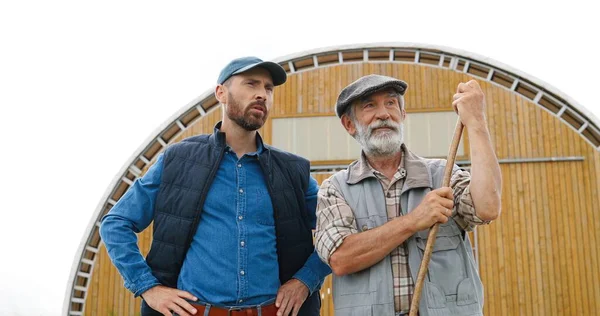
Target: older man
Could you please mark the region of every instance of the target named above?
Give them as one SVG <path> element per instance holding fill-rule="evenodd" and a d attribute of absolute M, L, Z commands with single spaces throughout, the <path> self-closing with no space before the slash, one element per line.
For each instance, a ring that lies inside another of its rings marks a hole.
<path fill-rule="evenodd" d="M 414 289 L 414 284 L 425 247 L 429 228 L 436 223 L 441 223 L 433 252 L 419 309 L 420 315 L 481 315 L 483 305 L 483 290 L 466 231 L 495 219 L 500 214 L 501 175 L 486 123 L 484 95 L 476 81 L 459 84 L 453 105 L 468 132 L 471 147 L 472 175 L 454 166 L 450 187 L 441 187 L 446 160 L 422 158 L 409 151 L 403 143 L 403 123 L 406 117 L 403 96 L 407 88 L 406 82 L 386 76 L 370 75 L 359 79 L 342 90 L 337 100 L 336 111 L 345 129 L 360 143 L 362 150 L 360 159 L 352 163 L 347 170 L 338 172 L 323 183 L 318 194 L 316 246 L 321 259 L 329 264 L 334 272 L 333 291 L 336 315 L 403 315 L 408 313 Z"/>

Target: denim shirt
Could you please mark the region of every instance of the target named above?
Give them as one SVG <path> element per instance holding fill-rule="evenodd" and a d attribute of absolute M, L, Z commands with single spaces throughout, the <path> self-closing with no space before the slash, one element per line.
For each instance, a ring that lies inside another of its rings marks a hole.
<path fill-rule="evenodd" d="M 271 201 L 257 156 L 264 149 L 258 141 L 258 151 L 238 158 L 232 150 L 227 149 L 207 196 L 200 222 L 184 261 L 178 281 L 178 288 L 190 292 L 201 300 L 215 304 L 233 306 L 258 304 L 275 297 L 280 285 L 276 247 L 275 226 Z M 154 205 L 161 181 L 163 158 L 162 153 L 155 163 L 142 178 L 138 179 L 119 201 L 103 219 L 100 233 L 111 259 L 123 277 L 125 286 L 137 296 L 159 283 L 153 275 L 137 247 L 135 234 L 145 229 L 151 222 L 154 216 Z M 311 293 L 319 289 L 324 278 L 331 271 L 314 252 L 294 277 L 304 283 Z M 311 178 L 305 197 L 307 210 L 314 228 L 316 220 L 315 212 L 318 188 L 317 182 Z"/>

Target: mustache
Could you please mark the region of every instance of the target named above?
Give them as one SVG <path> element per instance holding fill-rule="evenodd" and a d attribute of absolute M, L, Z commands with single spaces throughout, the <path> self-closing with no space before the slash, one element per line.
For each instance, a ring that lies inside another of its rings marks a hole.
<path fill-rule="evenodd" d="M 250 103 L 249 107 L 258 106 L 263 107 L 261 108 L 266 108 L 266 101 L 262 100 L 258 100 L 256 101 L 255 101 L 251 103 Z"/>
<path fill-rule="evenodd" d="M 374 129 L 381 128 L 389 128 L 397 132 L 399 128 L 399 124 L 396 124 L 396 123 L 389 120 L 379 120 L 369 125 L 368 130 L 369 134 L 371 134 L 372 133 Z"/>

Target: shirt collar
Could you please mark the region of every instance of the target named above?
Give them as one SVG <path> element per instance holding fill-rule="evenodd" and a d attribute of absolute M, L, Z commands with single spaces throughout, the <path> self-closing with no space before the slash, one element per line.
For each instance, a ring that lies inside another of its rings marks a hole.
<path fill-rule="evenodd" d="M 416 155 L 407 149 L 404 143 L 401 147 L 402 155 L 402 159 L 398 168 L 400 171 L 403 167 L 406 171 L 406 177 L 403 190 L 419 187 L 432 187 L 428 169 L 425 162 L 425 159 Z M 347 184 L 355 184 L 364 180 L 370 177 L 375 177 L 374 170 L 369 164 L 365 154 L 362 151 L 360 159 L 352 163 L 348 168 Z"/>
<path fill-rule="evenodd" d="M 225 150 L 231 151 L 231 148 L 225 142 L 225 137 L 226 133 L 220 131 L 222 124 L 222 120 L 215 125 L 213 132 L 218 137 L 216 138 L 224 140 L 223 141 L 225 146 Z M 252 156 L 254 155 L 258 155 L 262 154 L 264 150 L 268 150 L 264 146 L 262 138 L 258 132 L 256 134 L 256 141 L 257 151 L 252 153 L 247 153 L 246 155 Z"/>

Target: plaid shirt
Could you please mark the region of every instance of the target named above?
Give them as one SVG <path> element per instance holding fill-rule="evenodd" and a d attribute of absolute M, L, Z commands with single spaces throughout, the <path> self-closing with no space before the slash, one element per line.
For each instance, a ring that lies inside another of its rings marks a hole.
<path fill-rule="evenodd" d="M 345 237 L 359 232 L 353 212 L 344 200 L 342 195 L 328 178 L 322 184 L 318 194 L 316 244 L 316 250 L 323 261 L 329 263 L 329 258 L 342 243 Z M 415 157 L 406 155 L 407 150 L 403 144 L 402 159 L 398 169 L 391 180 L 381 173 L 370 166 L 364 154 L 352 170 L 353 174 L 349 176 L 359 177 L 369 174 L 375 176 L 381 183 L 386 201 L 388 220 L 402 215 L 400 204 L 400 197 L 404 182 L 408 180 L 407 176 L 411 177 L 424 175 L 411 175 L 411 169 L 412 163 L 411 159 L 404 159 Z M 408 312 L 414 289 L 414 282 L 411 276 L 408 260 L 408 253 L 405 242 L 390 253 L 395 299 L 394 303 L 396 312 Z M 459 170 L 454 172 L 451 178 L 451 185 L 453 189 L 455 206 L 452 217 L 463 229 L 470 231 L 477 225 L 490 223 L 481 220 L 476 215 L 469 189 L 470 175 L 465 171 Z"/>

